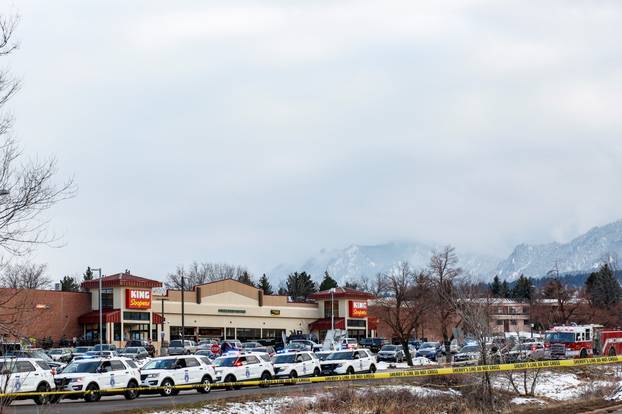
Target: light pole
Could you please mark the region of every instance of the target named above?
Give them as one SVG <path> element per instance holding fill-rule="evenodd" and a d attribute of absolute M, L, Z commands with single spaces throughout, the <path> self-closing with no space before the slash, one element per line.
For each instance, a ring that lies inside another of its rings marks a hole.
<path fill-rule="evenodd" d="M 100 347 L 99 351 L 102 352 L 103 325 L 103 321 L 102 300 L 102 279 L 101 268 L 92 268 L 91 271 L 97 271 L 99 276 L 99 287 L 98 292 L 99 300 L 98 298 L 99 316 L 99 343 Z"/>
<path fill-rule="evenodd" d="M 183 340 L 185 339 L 185 308 L 184 287 L 184 277 L 182 274 L 181 279 L 181 315 L 182 333 L 181 331 L 182 346 L 185 346 L 182 344 L 184 344 Z"/>
<path fill-rule="evenodd" d="M 331 297 L 331 329 L 333 332 L 333 336 L 334 334 L 334 295 L 335 289 L 334 287 L 330 289 Z"/>

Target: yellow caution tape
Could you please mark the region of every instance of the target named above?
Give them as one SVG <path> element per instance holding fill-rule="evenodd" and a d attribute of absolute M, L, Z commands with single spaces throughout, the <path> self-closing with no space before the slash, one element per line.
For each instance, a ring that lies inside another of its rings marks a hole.
<path fill-rule="evenodd" d="M 167 389 L 182 390 L 194 389 L 229 388 L 245 386 L 262 386 L 347 381 L 416 377 L 437 376 L 509 371 L 579 367 L 582 366 L 612 364 L 622 362 L 622 356 L 613 356 L 611 357 L 599 357 L 580 359 L 537 361 L 520 363 L 483 365 L 460 367 L 448 367 L 424 369 L 411 369 L 399 371 L 363 374 L 297 378 L 266 380 L 255 380 L 221 383 L 211 383 L 209 387 L 203 384 L 181 385 L 176 385 L 168 387 L 157 386 L 149 387 L 121 388 L 96 390 L 64 391 L 6 393 L 0 394 L 0 398 L 19 398 L 52 395 L 121 394 L 128 391 L 149 392 L 159 391 Z"/>

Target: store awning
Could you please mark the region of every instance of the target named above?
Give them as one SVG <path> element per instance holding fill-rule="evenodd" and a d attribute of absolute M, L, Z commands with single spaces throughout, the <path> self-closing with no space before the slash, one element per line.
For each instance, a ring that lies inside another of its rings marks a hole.
<path fill-rule="evenodd" d="M 378 328 L 379 318 L 377 317 L 371 317 L 371 316 L 367 318 L 368 322 L 368 329 L 371 330 L 377 330 Z"/>
<path fill-rule="evenodd" d="M 156 313 L 152 313 L 152 323 L 155 324 L 164 324 L 162 323 L 166 320 L 165 319 L 161 314 Z"/>
<path fill-rule="evenodd" d="M 102 317 L 103 323 L 120 323 L 121 319 L 121 314 L 120 309 L 104 309 L 102 312 Z M 98 324 L 99 320 L 100 310 L 95 310 L 82 315 L 78 318 L 79 324 Z"/>
<path fill-rule="evenodd" d="M 332 327 L 332 323 L 331 318 L 325 318 L 323 319 L 319 319 L 309 324 L 309 331 L 319 331 L 330 330 Z M 335 329 L 340 329 L 345 330 L 345 318 L 334 318 L 334 325 Z"/>

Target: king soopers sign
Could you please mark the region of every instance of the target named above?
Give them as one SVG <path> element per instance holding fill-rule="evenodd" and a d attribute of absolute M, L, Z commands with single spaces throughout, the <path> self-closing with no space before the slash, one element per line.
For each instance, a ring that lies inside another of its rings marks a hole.
<path fill-rule="evenodd" d="M 131 309 L 147 309 L 151 308 L 151 291 L 142 289 L 126 289 L 126 308 Z"/>

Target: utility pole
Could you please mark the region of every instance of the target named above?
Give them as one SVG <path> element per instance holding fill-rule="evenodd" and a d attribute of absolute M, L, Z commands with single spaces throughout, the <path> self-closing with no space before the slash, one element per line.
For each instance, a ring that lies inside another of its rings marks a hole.
<path fill-rule="evenodd" d="M 184 287 L 185 279 L 183 275 L 181 277 L 181 322 L 182 326 L 181 339 L 184 340 L 185 338 L 185 302 Z"/>
<path fill-rule="evenodd" d="M 98 271 L 99 281 L 99 287 L 98 292 L 99 300 L 98 298 L 99 316 L 99 338 L 100 352 L 102 351 L 103 331 L 103 316 L 102 293 L 102 277 L 101 268 L 92 268 L 91 271 Z"/>

